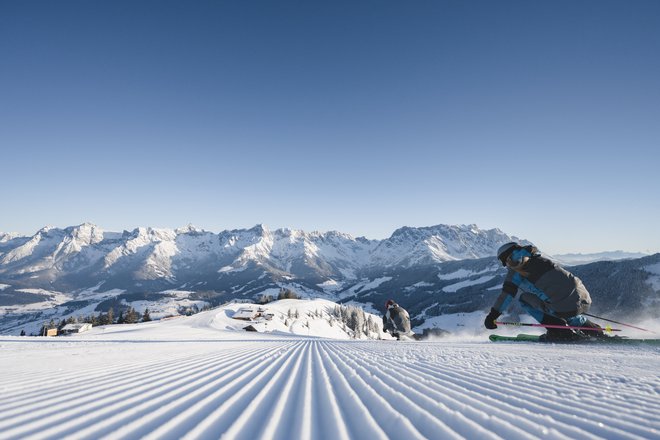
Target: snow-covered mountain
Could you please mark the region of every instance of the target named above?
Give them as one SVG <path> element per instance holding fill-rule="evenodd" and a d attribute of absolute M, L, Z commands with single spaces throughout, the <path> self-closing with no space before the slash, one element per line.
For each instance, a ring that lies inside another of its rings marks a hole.
<path fill-rule="evenodd" d="M 234 299 L 254 300 L 263 295 L 277 296 L 281 288 L 290 289 L 303 297 L 317 297 L 360 305 L 368 311 L 380 312 L 385 301 L 391 297 L 406 306 L 416 326 L 441 315 L 488 310 L 499 292 L 505 272 L 494 258 L 496 250 L 502 243 L 517 239 L 497 229 L 483 230 L 474 225 L 400 228 L 385 240 L 371 240 L 338 232 L 309 232 L 286 229 L 271 230 L 264 226 L 213 233 L 190 226 L 178 229 L 138 228 L 131 231 L 106 232 L 91 223 L 62 229 L 46 227 L 30 237 L 3 234 L 0 243 L 0 332 L 17 333 L 29 322 L 42 324 L 46 320 L 104 312 L 112 308 L 117 312 L 130 306 L 142 311 L 148 307 L 165 315 L 176 314 L 182 309 L 216 306 Z M 660 316 L 660 258 L 660 254 L 640 259 L 593 263 L 572 268 L 587 285 L 594 299 L 594 311 L 609 310 L 636 315 Z"/>
<path fill-rule="evenodd" d="M 379 243 L 372 254 L 374 264 L 381 266 L 389 266 L 410 267 L 455 260 L 474 259 L 492 256 L 500 245 L 513 240 L 520 240 L 514 237 L 510 237 L 498 229 L 484 230 L 479 229 L 476 225 L 458 226 L 438 225 L 438 226 L 419 228 L 404 227 L 395 231 L 390 238 Z"/>
<path fill-rule="evenodd" d="M 515 238 L 495 229 L 484 231 L 475 226 L 450 226 L 442 225 L 426 228 L 400 228 L 387 240 L 370 240 L 337 232 L 308 232 L 286 229 L 270 230 L 262 224 L 247 230 L 224 231 L 217 234 L 190 227 L 178 229 L 139 228 L 121 233 L 105 232 L 93 224 L 87 223 L 63 229 L 45 227 L 31 237 L 4 236 L 0 246 L 0 280 L 17 282 L 31 288 L 49 288 L 62 284 L 69 290 L 81 290 L 103 283 L 108 287 L 131 291 L 143 289 L 149 282 L 165 287 L 180 287 L 187 283 L 213 284 L 212 279 L 217 280 L 240 272 L 257 268 L 279 279 L 301 279 L 318 284 L 359 279 L 363 271 L 396 267 L 407 268 L 447 261 L 480 258 L 493 255 L 498 246 Z"/>

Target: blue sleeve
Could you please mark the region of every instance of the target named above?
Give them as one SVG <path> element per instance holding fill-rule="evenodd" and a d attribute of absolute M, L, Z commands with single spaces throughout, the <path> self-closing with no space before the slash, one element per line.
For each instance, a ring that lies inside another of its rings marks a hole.
<path fill-rule="evenodd" d="M 518 291 L 518 287 L 521 281 L 521 277 L 517 273 L 512 270 L 509 270 L 503 284 L 502 290 L 493 307 L 496 310 L 500 312 L 504 312 L 509 306 L 512 300 L 516 295 Z"/>
<path fill-rule="evenodd" d="M 513 298 L 512 296 L 507 294 L 506 297 L 505 297 L 497 310 L 502 313 L 508 309 Z"/>

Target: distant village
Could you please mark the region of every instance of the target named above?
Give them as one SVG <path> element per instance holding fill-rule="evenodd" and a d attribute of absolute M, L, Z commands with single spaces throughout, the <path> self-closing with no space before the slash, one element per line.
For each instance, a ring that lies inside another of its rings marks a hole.
<path fill-rule="evenodd" d="M 152 321 L 150 309 L 146 308 L 144 312 L 140 313 L 129 306 L 121 309 L 118 315 L 115 314 L 114 308 L 110 307 L 108 311 L 77 318 L 73 316 L 59 320 L 52 319 L 44 323 L 37 334 L 30 334 L 30 336 L 44 336 L 53 337 L 85 332 L 96 326 L 102 326 L 124 324 L 131 324 Z M 274 316 L 261 307 L 246 307 L 238 310 L 233 317 L 235 319 L 249 321 L 260 319 L 270 320 Z M 281 288 L 277 297 L 265 294 L 260 295 L 256 300 L 257 304 L 263 305 L 276 300 L 287 299 L 302 299 L 299 295 L 289 288 Z M 210 306 L 201 307 L 194 306 L 182 306 L 177 309 L 178 316 L 190 316 L 206 310 L 210 310 Z M 21 331 L 21 336 L 26 336 L 25 331 Z"/>
<path fill-rule="evenodd" d="M 105 313 L 94 314 L 87 316 L 77 318 L 73 316 L 57 321 L 52 319 L 48 322 L 43 324 L 38 334 L 32 334 L 29 336 L 59 336 L 85 332 L 96 326 L 103 325 L 126 324 L 131 324 L 141 322 L 148 322 L 152 320 L 149 307 L 142 313 L 137 312 L 133 307 L 128 307 L 124 309 L 116 316 L 112 307 Z M 26 336 L 26 332 L 22 331 L 20 336 Z"/>

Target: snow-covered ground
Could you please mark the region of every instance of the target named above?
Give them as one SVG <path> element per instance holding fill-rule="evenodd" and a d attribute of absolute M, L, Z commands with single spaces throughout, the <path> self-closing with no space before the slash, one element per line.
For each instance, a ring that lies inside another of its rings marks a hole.
<path fill-rule="evenodd" d="M 59 439 L 139 438 L 162 439 L 192 438 L 297 439 L 416 439 L 491 438 L 514 439 L 660 439 L 660 348 L 645 346 L 577 346 L 487 342 L 485 335 L 423 342 L 331 339 L 276 332 L 258 333 L 241 331 L 227 308 L 164 321 L 97 328 L 86 334 L 58 338 L 0 337 L 0 439 L 48 438 Z"/>

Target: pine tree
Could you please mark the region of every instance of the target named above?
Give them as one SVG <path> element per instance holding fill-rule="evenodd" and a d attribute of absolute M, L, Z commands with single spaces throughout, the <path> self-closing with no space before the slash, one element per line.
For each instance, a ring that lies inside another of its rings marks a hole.
<path fill-rule="evenodd" d="M 286 299 L 300 299 L 300 298 L 293 290 L 286 288 L 281 288 L 278 295 L 277 299 L 279 300 Z"/>
<path fill-rule="evenodd" d="M 94 326 L 102 325 L 101 324 L 101 316 L 100 312 L 98 316 L 93 314 L 89 316 L 89 322 Z"/>
<path fill-rule="evenodd" d="M 378 333 L 377 326 L 377 325 L 373 319 L 372 316 L 369 316 L 367 321 L 368 329 L 369 334 Z"/>
<path fill-rule="evenodd" d="M 353 312 L 353 310 L 347 309 L 347 311 L 346 324 L 349 329 L 354 331 L 355 329 L 355 315 Z"/>
<path fill-rule="evenodd" d="M 152 320 L 150 316 L 150 313 L 148 308 L 146 308 L 143 314 L 142 319 L 143 322 L 148 322 Z"/>
<path fill-rule="evenodd" d="M 138 315 L 136 311 L 131 307 L 129 307 L 124 317 L 124 319 L 125 323 L 130 324 L 136 323 L 138 320 Z"/>
<path fill-rule="evenodd" d="M 362 309 L 354 308 L 352 315 L 353 321 L 353 325 L 354 323 L 353 329 L 355 333 L 355 338 L 360 339 L 363 333 L 364 315 Z"/>

